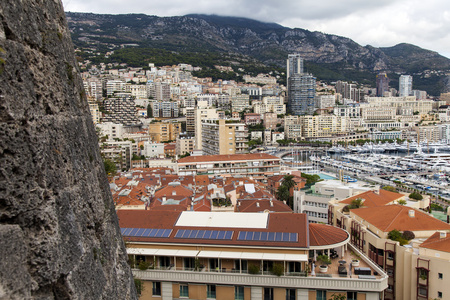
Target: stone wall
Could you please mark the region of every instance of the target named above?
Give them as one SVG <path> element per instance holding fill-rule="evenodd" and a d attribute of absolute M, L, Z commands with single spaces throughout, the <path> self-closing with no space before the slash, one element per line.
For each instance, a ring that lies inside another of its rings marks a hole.
<path fill-rule="evenodd" d="M 79 74 L 62 4 L 59 0 L 0 0 L 0 299 L 136 299 L 132 275 L 126 261 L 126 252 L 121 236 L 98 146 L 95 131 Z"/>

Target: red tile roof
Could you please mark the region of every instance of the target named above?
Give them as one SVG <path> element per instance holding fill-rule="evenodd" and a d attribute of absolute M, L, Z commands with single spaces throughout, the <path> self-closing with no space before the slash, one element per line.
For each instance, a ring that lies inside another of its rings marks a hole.
<path fill-rule="evenodd" d="M 364 199 L 363 206 L 366 207 L 372 207 L 383 206 L 388 204 L 405 196 L 401 194 L 380 189 L 378 193 L 374 191 L 369 191 L 353 196 L 342 201 L 340 203 L 351 204 L 352 200 L 359 198 Z"/>
<path fill-rule="evenodd" d="M 259 160 L 263 159 L 270 160 L 280 160 L 280 158 L 275 156 L 264 153 L 255 153 L 253 154 L 243 154 L 221 155 L 212 155 L 194 156 L 190 156 L 179 159 L 177 163 L 194 163 L 205 162 L 226 161 L 240 161 Z"/>
<path fill-rule="evenodd" d="M 320 246 L 336 244 L 343 242 L 349 238 L 349 234 L 345 231 L 339 228 L 330 225 L 314 223 L 309 223 L 309 232 L 310 246 Z"/>
<path fill-rule="evenodd" d="M 445 237 L 441 238 L 440 236 L 441 234 L 440 232 L 436 232 L 420 245 L 420 247 L 439 251 L 448 252 L 450 253 L 450 233 L 446 232 L 447 233 L 443 233 Z"/>
<path fill-rule="evenodd" d="M 384 232 L 388 232 L 394 229 L 401 231 L 409 230 L 410 231 L 425 231 L 446 230 L 450 230 L 450 225 L 435 218 L 421 211 L 404 206 L 395 204 L 395 205 L 361 208 L 357 209 L 353 209 L 350 211 Z M 414 217 L 409 216 L 409 211 L 414 211 Z"/>
<path fill-rule="evenodd" d="M 238 205 L 236 205 L 235 210 L 237 212 L 262 212 L 266 211 L 275 212 L 288 212 L 293 213 L 292 209 L 286 204 L 281 201 L 275 200 L 272 201 L 272 206 L 270 200 L 238 200 Z"/>

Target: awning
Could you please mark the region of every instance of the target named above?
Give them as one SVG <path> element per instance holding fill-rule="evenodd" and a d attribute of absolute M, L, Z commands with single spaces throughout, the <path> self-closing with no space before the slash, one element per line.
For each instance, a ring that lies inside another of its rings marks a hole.
<path fill-rule="evenodd" d="M 186 257 L 196 257 L 199 251 L 197 250 L 183 250 L 169 249 L 141 248 L 127 248 L 127 253 L 129 254 L 140 255 L 148 255 L 165 256 Z"/>
<path fill-rule="evenodd" d="M 233 259 L 256 260 L 283 261 L 308 261 L 308 256 L 305 254 L 295 254 L 273 253 L 267 253 L 245 252 L 218 251 L 201 251 L 198 255 L 199 258 L 210 258 Z"/>
<path fill-rule="evenodd" d="M 230 259 L 258 260 L 279 261 L 308 261 L 308 256 L 305 254 L 295 254 L 273 253 L 242 252 L 224 251 L 209 251 L 187 250 L 168 249 L 148 248 L 127 248 L 127 253 L 137 255 L 150 255 L 163 256 L 186 257 L 211 258 Z"/>

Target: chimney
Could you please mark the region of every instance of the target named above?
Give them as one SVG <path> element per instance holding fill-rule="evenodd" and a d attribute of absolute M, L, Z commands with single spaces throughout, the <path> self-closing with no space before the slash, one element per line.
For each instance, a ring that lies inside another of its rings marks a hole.
<path fill-rule="evenodd" d="M 271 198 L 270 203 L 270 207 L 273 207 L 273 202 Z"/>
<path fill-rule="evenodd" d="M 166 202 L 166 196 L 164 196 L 163 195 L 162 200 L 163 203 Z"/>
<path fill-rule="evenodd" d="M 443 231 L 439 231 L 440 237 L 440 239 L 443 239 L 447 237 L 447 232 Z"/>
<path fill-rule="evenodd" d="M 379 191 L 379 189 L 375 189 L 373 192 L 378 195 L 380 194 Z"/>
<path fill-rule="evenodd" d="M 408 213 L 409 217 L 414 218 L 415 216 L 415 210 L 412 209 L 408 211 Z"/>
<path fill-rule="evenodd" d="M 260 206 L 259 202 L 256 202 L 256 207 L 260 207 Z"/>

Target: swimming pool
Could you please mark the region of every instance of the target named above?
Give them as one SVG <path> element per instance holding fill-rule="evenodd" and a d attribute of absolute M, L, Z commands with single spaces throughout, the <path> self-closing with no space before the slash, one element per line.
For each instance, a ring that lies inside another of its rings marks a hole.
<path fill-rule="evenodd" d="M 320 173 L 318 173 L 318 174 L 321 179 L 328 180 L 333 179 L 337 179 L 337 178 L 326 174 Z"/>

